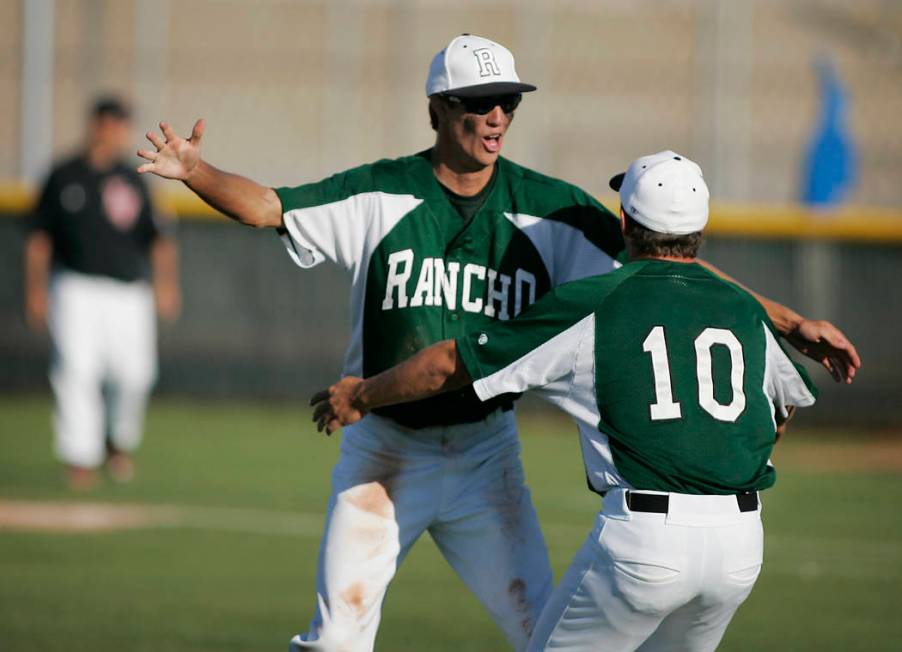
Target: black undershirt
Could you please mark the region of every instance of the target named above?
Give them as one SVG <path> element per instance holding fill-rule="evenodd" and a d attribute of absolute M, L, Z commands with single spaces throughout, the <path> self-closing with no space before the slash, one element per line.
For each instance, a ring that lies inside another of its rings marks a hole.
<path fill-rule="evenodd" d="M 463 220 L 465 224 L 469 223 L 485 202 L 492 190 L 496 180 L 498 172 L 498 167 L 495 163 L 491 177 L 487 184 L 476 194 L 471 196 L 463 196 L 455 193 L 439 182 L 439 184 L 451 203 Z"/>

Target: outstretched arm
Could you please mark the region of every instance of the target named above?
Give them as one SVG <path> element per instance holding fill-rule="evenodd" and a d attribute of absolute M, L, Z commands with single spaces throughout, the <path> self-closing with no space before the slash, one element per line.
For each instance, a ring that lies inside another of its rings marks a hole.
<path fill-rule="evenodd" d="M 861 361 L 856 348 L 838 328 L 828 321 L 806 319 L 788 307 L 761 295 L 746 287 L 710 263 L 700 259 L 699 263 L 717 275 L 742 287 L 756 298 L 765 309 L 770 319 L 781 335 L 800 352 L 824 366 L 836 382 L 851 383 L 861 365 Z"/>
<path fill-rule="evenodd" d="M 281 201 L 273 190 L 245 177 L 220 170 L 201 159 L 201 142 L 204 130 L 204 122 L 201 118 L 194 125 L 191 136 L 186 139 L 177 136 L 169 123 L 161 122 L 162 138 L 152 131 L 145 135 L 156 150 L 138 150 L 137 155 L 149 161 L 136 169 L 140 173 L 150 172 L 164 178 L 182 181 L 205 202 L 234 220 L 255 227 L 282 227 Z"/>
<path fill-rule="evenodd" d="M 320 432 L 324 430 L 329 434 L 343 425 L 349 425 L 358 421 L 370 410 L 378 407 L 417 400 L 459 388 L 472 381 L 458 354 L 455 340 L 444 340 L 421 351 L 402 363 L 366 380 L 350 376 L 344 378 L 334 385 L 313 395 L 310 402 L 314 407 L 313 418 Z"/>

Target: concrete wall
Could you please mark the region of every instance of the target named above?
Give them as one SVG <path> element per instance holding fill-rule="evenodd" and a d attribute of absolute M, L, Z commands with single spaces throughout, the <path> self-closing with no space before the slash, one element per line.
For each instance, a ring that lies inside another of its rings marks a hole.
<path fill-rule="evenodd" d="M 860 148 L 861 177 L 851 200 L 860 204 L 902 206 L 902 83 L 902 3 L 879 0 L 759 0 L 727 3 L 714 0 L 559 0 L 555 2 L 512 0 L 395 0 L 56 0 L 53 150 L 56 155 L 77 145 L 81 137 L 85 105 L 97 91 L 118 90 L 134 99 L 138 110 L 136 138 L 164 117 L 186 133 L 198 116 L 208 118 L 206 153 L 211 161 L 276 185 L 319 179 L 337 169 L 425 148 L 431 144 L 423 86 L 430 57 L 454 35 L 466 31 L 488 35 L 516 52 L 519 73 L 541 87 L 521 107 L 505 152 L 514 159 L 600 192 L 608 174 L 639 154 L 670 147 L 700 160 L 717 200 L 785 203 L 798 197 L 799 163 L 819 107 L 813 63 L 820 54 L 832 57 L 851 97 L 850 129 Z M 0 179 L 17 177 L 21 2 L 0 2 L 0 41 L 4 50 L 0 70 L 0 138 Z"/>

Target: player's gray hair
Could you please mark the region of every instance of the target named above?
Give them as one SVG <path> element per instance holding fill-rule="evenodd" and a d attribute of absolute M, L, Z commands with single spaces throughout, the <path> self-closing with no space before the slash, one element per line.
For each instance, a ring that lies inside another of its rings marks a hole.
<path fill-rule="evenodd" d="M 701 231 L 683 235 L 664 234 L 650 230 L 632 219 L 627 215 L 625 219 L 625 239 L 631 258 L 663 256 L 685 258 L 695 258 L 701 245 L 703 238 Z"/>

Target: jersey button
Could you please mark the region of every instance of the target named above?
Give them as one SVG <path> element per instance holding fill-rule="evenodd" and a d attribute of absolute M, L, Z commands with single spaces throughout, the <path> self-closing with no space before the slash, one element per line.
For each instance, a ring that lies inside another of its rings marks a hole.
<path fill-rule="evenodd" d="M 457 313 L 452 313 L 450 316 L 450 320 L 453 321 L 457 321 L 458 319 L 459 318 Z"/>

